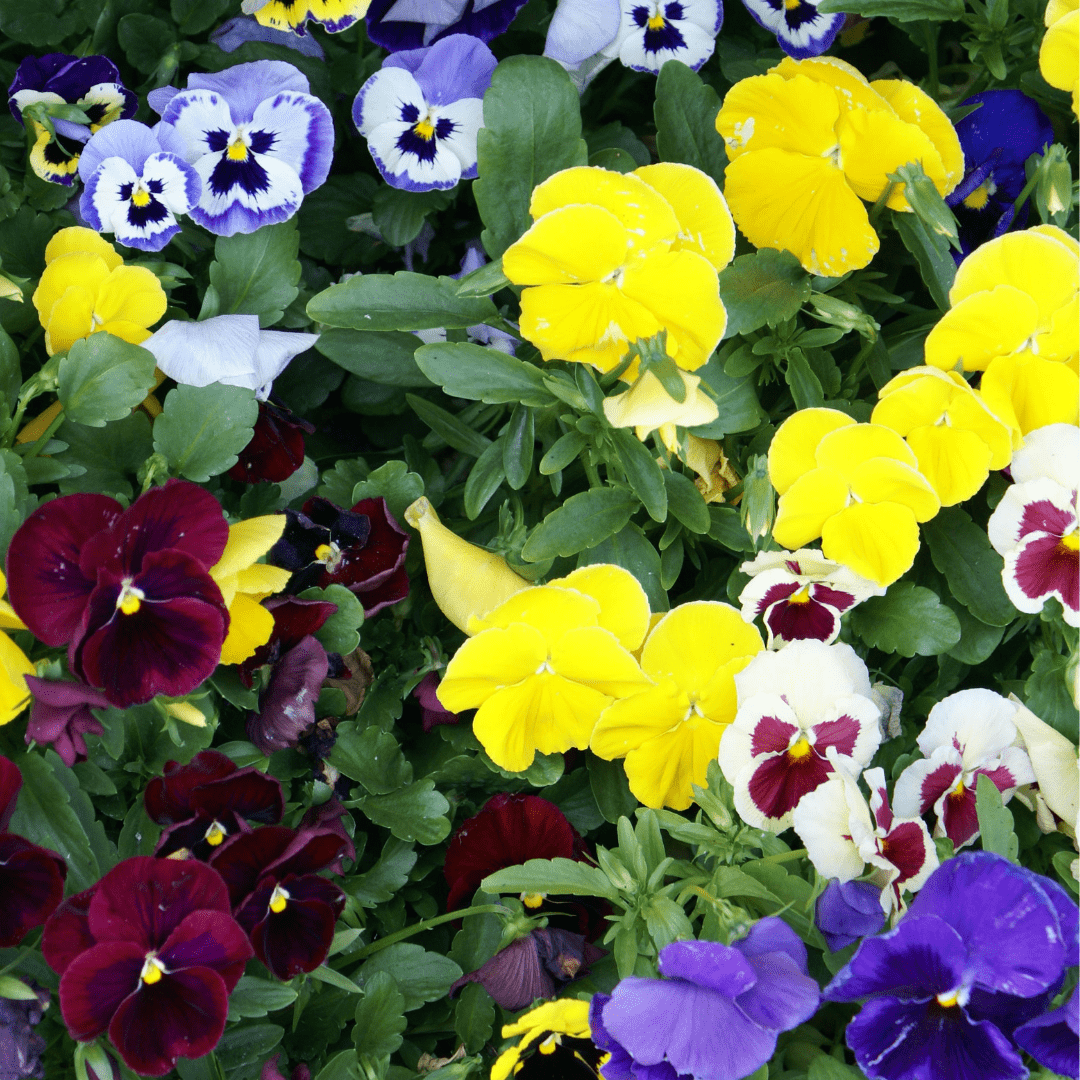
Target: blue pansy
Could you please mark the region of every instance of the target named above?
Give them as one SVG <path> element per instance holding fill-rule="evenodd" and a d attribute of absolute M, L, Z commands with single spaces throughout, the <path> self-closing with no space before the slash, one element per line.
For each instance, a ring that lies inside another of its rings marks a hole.
<path fill-rule="evenodd" d="M 150 104 L 163 115 L 156 130 L 161 144 L 194 166 L 203 183 L 201 198 L 189 213 L 194 221 L 221 236 L 252 232 L 265 225 L 287 220 L 297 212 L 304 196 L 325 182 L 331 164 L 334 138 L 332 118 L 326 106 L 309 92 L 308 80 L 291 64 L 266 60 L 238 65 L 215 74 L 192 74 L 184 91 L 167 88 L 150 93 Z"/>
<path fill-rule="evenodd" d="M 430 45 L 451 34 L 467 34 L 487 43 L 507 29 L 526 0 L 373 0 L 366 18 L 368 36 L 375 43 L 391 51 L 417 48 Z"/>
<path fill-rule="evenodd" d="M 821 55 L 832 45 L 846 18 L 843 13 L 828 14 L 820 13 L 814 0 L 743 0 L 744 5 L 756 21 L 764 28 L 775 34 L 782 49 L 792 57 L 802 59 Z"/>
<path fill-rule="evenodd" d="M 723 0 L 622 0 L 620 29 L 613 43 L 604 50 L 603 55 L 619 58 L 623 65 L 639 71 L 657 72 L 667 60 L 676 59 L 697 71 L 711 55 L 715 46 L 715 38 L 723 22 Z"/>
<path fill-rule="evenodd" d="M 392 186 L 414 191 L 453 188 L 460 180 L 477 176 L 476 135 L 483 121 L 482 99 L 498 61 L 483 42 L 468 35 L 450 35 L 430 47 L 391 54 L 379 70 L 364 83 L 354 101 L 352 114 L 359 133 L 367 138 L 369 150 L 382 176 Z"/>

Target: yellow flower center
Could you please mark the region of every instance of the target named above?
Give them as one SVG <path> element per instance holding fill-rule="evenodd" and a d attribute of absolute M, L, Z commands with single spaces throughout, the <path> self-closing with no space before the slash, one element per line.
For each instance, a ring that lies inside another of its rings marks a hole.
<path fill-rule="evenodd" d="M 538 893 L 528 893 L 521 895 L 520 899 L 526 908 L 535 909 L 539 907 L 543 902 L 545 898 L 544 894 Z"/>
<path fill-rule="evenodd" d="M 788 602 L 795 604 L 805 604 L 810 602 L 809 585 L 805 585 L 790 597 Z"/>
<path fill-rule="evenodd" d="M 788 10 L 795 10 L 799 8 L 801 4 L 802 0 L 785 0 L 784 6 Z"/>
<path fill-rule="evenodd" d="M 987 204 L 990 198 L 996 191 L 996 186 L 992 179 L 988 179 L 963 200 L 963 205 L 968 208 L 974 210 L 982 210 Z"/>
<path fill-rule="evenodd" d="M 939 993 L 936 998 L 939 1005 L 948 1008 L 956 1007 L 960 1002 L 962 992 L 962 988 L 958 987 L 950 991 Z"/>
<path fill-rule="evenodd" d="M 665 25 L 665 20 L 662 14 L 656 13 L 647 21 L 647 28 L 652 31 L 662 30 Z"/>
<path fill-rule="evenodd" d="M 435 126 L 431 121 L 430 115 L 424 117 L 415 124 L 412 131 L 420 138 L 426 141 L 430 141 L 435 136 Z"/>
<path fill-rule="evenodd" d="M 801 737 L 798 741 L 789 748 L 788 753 L 789 758 L 796 761 L 804 759 L 810 755 L 812 751 L 811 745 L 805 737 Z"/>
<path fill-rule="evenodd" d="M 134 191 L 131 196 L 131 201 L 134 206 L 141 208 L 146 206 L 150 203 L 151 199 L 150 193 L 140 185 Z"/>
<path fill-rule="evenodd" d="M 226 830 L 215 820 L 209 827 L 204 836 L 205 841 L 211 846 L 215 847 L 221 844 L 226 835 Z"/>
<path fill-rule="evenodd" d="M 276 885 L 269 901 L 269 910 L 274 913 L 280 913 L 285 910 L 290 895 L 281 885 Z"/>
<path fill-rule="evenodd" d="M 142 602 L 145 598 L 145 593 L 133 585 L 133 578 L 124 578 L 122 582 L 122 588 L 116 600 L 116 608 L 126 615 L 134 614 L 140 610 Z"/>
<path fill-rule="evenodd" d="M 324 564 L 331 573 L 339 567 L 342 558 L 342 554 L 341 550 L 336 543 L 332 542 L 318 545 L 315 551 L 316 560 Z"/>
<path fill-rule="evenodd" d="M 151 954 L 147 954 L 140 977 L 143 982 L 148 985 L 153 985 L 160 981 L 165 971 L 165 967 Z"/>
<path fill-rule="evenodd" d="M 240 162 L 246 161 L 248 157 L 248 147 L 244 141 L 242 136 L 238 135 L 227 148 L 226 154 L 229 160 Z"/>
<path fill-rule="evenodd" d="M 1074 531 L 1061 538 L 1060 547 L 1066 551 L 1076 553 L 1080 548 L 1080 532 Z"/>
<path fill-rule="evenodd" d="M 558 1046 L 561 1045 L 561 1034 L 553 1033 L 539 1043 L 538 1048 L 539 1052 L 544 1055 L 549 1055 L 553 1054 Z"/>

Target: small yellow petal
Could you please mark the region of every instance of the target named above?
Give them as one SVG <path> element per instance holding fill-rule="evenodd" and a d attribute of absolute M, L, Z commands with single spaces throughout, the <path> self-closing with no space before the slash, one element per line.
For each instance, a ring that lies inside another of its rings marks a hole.
<path fill-rule="evenodd" d="M 646 435 L 665 424 L 693 427 L 709 423 L 719 415 L 715 401 L 700 389 L 700 378 L 680 370 L 679 374 L 686 389 L 685 401 L 677 402 L 669 395 L 658 378 L 650 371 L 639 377 L 630 389 L 622 393 L 605 398 L 603 408 L 608 422 L 615 427 L 635 427 Z"/>
<path fill-rule="evenodd" d="M 919 87 L 907 80 L 874 80 L 870 84 L 892 107 L 902 120 L 914 124 L 927 135 L 940 156 L 944 168 L 945 180 L 944 189 L 939 188 L 939 192 L 944 195 L 952 191 L 963 177 L 965 169 L 964 155 L 957 133 L 951 122 L 937 103 Z"/>
<path fill-rule="evenodd" d="M 824 436 L 838 429 L 853 426 L 856 422 L 846 414 L 837 410 L 822 408 L 810 408 L 797 411 L 782 423 L 771 441 L 768 456 L 768 469 L 771 482 L 781 496 L 799 476 L 817 466 L 816 451 Z"/>
<path fill-rule="evenodd" d="M 725 726 L 695 715 L 626 755 L 625 768 L 631 793 L 644 805 L 656 809 L 665 807 L 678 811 L 688 809 L 693 800 L 693 786 L 705 787 L 708 765 L 716 759 Z"/>
<path fill-rule="evenodd" d="M 1075 372 L 1060 362 L 1046 360 L 1026 351 L 994 360 L 983 374 L 979 391 L 990 409 L 1023 436 L 1035 429 L 1054 423 L 1076 424 L 1080 418 L 1080 380 Z M 1018 448 L 1020 442 L 1014 437 L 1014 448 Z"/>
<path fill-rule="evenodd" d="M 41 324 L 47 329 L 53 306 L 72 289 L 85 294 L 91 311 L 99 289 L 110 274 L 109 266 L 95 253 L 78 252 L 59 257 L 46 267 L 31 298 L 38 312 Z"/>
<path fill-rule="evenodd" d="M 772 538 L 792 551 L 804 546 L 821 535 L 825 522 L 845 507 L 849 500 L 849 482 L 833 469 L 813 469 L 799 477 L 779 498 Z"/>
<path fill-rule="evenodd" d="M 1038 352 L 1044 359 L 1075 363 L 1080 344 L 1080 295 L 1075 295 L 1051 316 L 1050 329 L 1036 337 L 1035 342 Z"/>
<path fill-rule="evenodd" d="M 551 650 L 550 664 L 556 673 L 571 681 L 588 686 L 611 698 L 622 698 L 639 692 L 648 684 L 648 680 L 631 653 L 620 644 L 613 633 L 600 627 L 581 627 L 567 631 Z"/>
<path fill-rule="evenodd" d="M 899 578 L 912 566 L 919 547 L 919 526 L 909 508 L 893 503 L 853 504 L 826 521 L 822 534 L 822 552 L 828 559 L 841 563 L 859 575 L 886 586 Z"/>
<path fill-rule="evenodd" d="M 550 581 L 548 586 L 573 589 L 595 599 L 600 606 L 598 626 L 613 633 L 622 646 L 633 653 L 640 648 L 650 624 L 649 601 L 638 579 L 625 568 L 611 564 L 595 564 L 582 567 L 561 578 Z"/>
<path fill-rule="evenodd" d="M 873 111 L 877 110 L 892 112 L 892 107 L 871 85 L 858 69 L 846 62 L 830 55 L 801 60 L 787 57 L 769 71 L 779 73 L 788 80 L 800 76 L 834 87 L 844 108 L 849 110 L 859 108 Z"/>
<path fill-rule="evenodd" d="M 93 295 L 83 288 L 71 287 L 52 306 L 45 327 L 45 339 L 46 349 L 49 355 L 68 350 L 74 342 L 91 334 L 95 328 L 93 320 Z"/>
<path fill-rule="evenodd" d="M 918 428 L 908 434 L 907 440 L 916 455 L 920 472 L 933 488 L 943 506 L 953 506 L 974 496 L 982 487 L 989 475 L 992 454 L 990 448 L 975 432 L 945 425 Z"/>
<path fill-rule="evenodd" d="M 948 411 L 949 424 L 953 427 L 974 432 L 987 446 L 991 453 L 989 469 L 1000 470 L 1008 466 L 1012 456 L 1012 445 L 1010 427 L 992 412 L 981 395 L 976 391 L 956 396 L 950 404 Z"/>
<path fill-rule="evenodd" d="M 894 503 L 906 506 L 920 523 L 934 517 L 940 509 L 941 503 L 929 481 L 918 470 L 913 452 L 911 465 L 887 457 L 873 458 L 863 462 L 852 470 L 850 481 L 853 494 L 863 503 Z M 980 440 L 976 440 L 980 446 L 985 447 Z M 988 447 L 985 455 L 988 460 Z"/>
<path fill-rule="evenodd" d="M 914 455 L 898 434 L 890 428 L 875 424 L 860 424 L 836 430 L 825 435 L 818 445 L 815 457 L 818 465 L 823 468 L 832 470 L 849 480 L 861 465 L 876 458 L 888 458 L 914 467 L 916 463 Z"/>
<path fill-rule="evenodd" d="M 46 247 L 44 257 L 47 266 L 60 257 L 73 253 L 88 253 L 102 259 L 110 271 L 124 262 L 113 246 L 92 229 L 76 226 L 62 229 L 53 235 Z"/>
<path fill-rule="evenodd" d="M 243 593 L 236 593 L 229 607 L 230 622 L 228 632 L 222 647 L 221 664 L 238 664 L 253 656 L 258 647 L 267 643 L 273 633 L 274 623 L 272 614 L 250 596 Z"/>
<path fill-rule="evenodd" d="M 989 290 L 977 292 L 953 302 L 953 306 L 931 330 L 925 341 L 926 364 L 948 371 L 961 364 L 965 371 L 984 370 L 993 359 L 1016 352 L 1035 332 L 1039 318 L 1038 306 L 1027 292 L 1010 285 L 999 285 Z"/>
<path fill-rule="evenodd" d="M 687 711 L 687 699 L 670 678 L 658 685 L 651 685 L 638 694 L 613 702 L 605 708 L 593 730 L 589 748 L 602 759 L 611 760 L 623 757 L 648 741 L 661 735 L 682 721 Z"/>
<path fill-rule="evenodd" d="M 1073 108 L 1076 113 L 1077 86 L 1080 81 L 1080 14 L 1075 10 L 1060 18 L 1048 27 L 1040 46 L 1039 57 L 1040 72 L 1050 85 L 1073 94 L 1074 102 Z"/>
<path fill-rule="evenodd" d="M 493 628 L 480 633 L 464 642 L 450 661 L 437 691 L 440 702 L 452 713 L 479 706 L 501 687 L 519 683 L 536 673 L 548 659 L 548 648 L 543 636 L 533 627 L 521 624 L 504 628 Z"/>
<path fill-rule="evenodd" d="M 492 627 L 504 628 L 517 624 L 527 624 L 541 634 L 549 649 L 571 628 L 583 626 L 595 626 L 599 624 L 600 602 L 583 592 L 549 585 L 531 587 L 518 592 L 490 611 L 483 618 L 470 620 L 468 632 L 474 634 Z"/>
<path fill-rule="evenodd" d="M 906 380 L 904 385 L 897 385 L 897 379 L 893 380 L 879 391 L 880 400 L 874 409 L 871 418 L 871 424 L 886 426 L 904 437 L 914 428 L 936 423 L 945 416 L 948 406 L 956 392 L 955 386 L 937 368 L 923 369 L 944 377 L 925 376 Z"/>
<path fill-rule="evenodd" d="M 540 217 L 525 234 L 503 254 L 503 271 L 512 282 L 523 285 L 568 284 L 604 280 L 626 261 L 630 247 L 630 236 L 618 218 L 608 210 L 592 205 L 573 205 L 554 209 Z"/>
<path fill-rule="evenodd" d="M 167 304 L 166 295 L 157 277 L 145 267 L 124 266 L 114 269 L 100 287 L 95 304 L 95 314 L 103 325 L 111 323 L 130 323 L 141 328 L 149 327 L 164 315 Z"/>
<path fill-rule="evenodd" d="M 15 718 L 30 701 L 30 694 L 24 676 L 34 674 L 35 667 L 18 646 L 4 633 L 0 632 L 0 725 L 6 724 Z"/>
<path fill-rule="evenodd" d="M 285 514 L 275 514 L 246 519 L 230 526 L 227 543 L 219 561 L 209 572 L 215 578 L 249 568 L 261 557 L 267 553 L 282 536 L 287 520 Z"/>

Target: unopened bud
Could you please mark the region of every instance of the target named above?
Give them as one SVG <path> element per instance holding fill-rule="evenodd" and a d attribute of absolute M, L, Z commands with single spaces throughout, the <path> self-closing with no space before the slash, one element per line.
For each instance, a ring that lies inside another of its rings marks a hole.
<path fill-rule="evenodd" d="M 774 490 L 768 475 L 767 458 L 763 455 L 757 455 L 748 461 L 748 470 L 743 482 L 743 496 L 740 507 L 740 513 L 744 527 L 756 543 L 762 540 L 771 533 L 775 518 Z"/>
<path fill-rule="evenodd" d="M 1050 146 L 1038 162 L 1036 173 L 1035 198 L 1036 206 L 1043 221 L 1050 221 L 1062 227 L 1067 220 L 1073 206 L 1073 188 L 1071 170 L 1064 146 L 1056 143 Z"/>

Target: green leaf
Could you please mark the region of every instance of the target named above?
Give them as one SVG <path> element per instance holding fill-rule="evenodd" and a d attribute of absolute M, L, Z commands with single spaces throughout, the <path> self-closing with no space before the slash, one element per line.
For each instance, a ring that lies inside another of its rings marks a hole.
<path fill-rule="evenodd" d="M 416 863 L 418 856 L 412 845 L 391 836 L 387 841 L 377 862 L 368 871 L 351 877 L 346 881 L 345 888 L 351 898 L 363 907 L 375 907 L 391 899 L 407 882 L 409 874 Z"/>
<path fill-rule="evenodd" d="M 393 274 L 363 274 L 329 287 L 308 301 L 307 313 L 314 321 L 333 327 L 342 327 L 368 331 L 409 331 L 440 328 L 463 328 L 497 319 L 499 314 L 488 297 L 460 297 L 457 292 L 457 282 L 449 277 L 436 277 L 404 271 Z"/>
<path fill-rule="evenodd" d="M 373 221 L 386 243 L 393 247 L 401 247 L 415 239 L 419 235 L 428 214 L 446 208 L 453 200 L 453 192 L 438 190 L 413 192 L 384 185 L 376 191 L 372 203 Z"/>
<path fill-rule="evenodd" d="M 314 1080 L 359 1080 L 364 1075 L 360 1069 L 356 1051 L 352 1050 L 343 1050 L 333 1056 L 319 1072 Z"/>
<path fill-rule="evenodd" d="M 960 642 L 961 630 L 957 616 L 929 589 L 902 581 L 891 585 L 884 596 L 871 598 L 856 608 L 851 615 L 851 627 L 866 644 L 888 653 L 896 653 L 908 657 L 917 655 L 931 656 L 946 652 Z"/>
<path fill-rule="evenodd" d="M 676 519 L 692 532 L 699 534 L 709 533 L 711 524 L 711 518 L 708 507 L 694 483 L 687 477 L 679 473 L 664 470 L 664 479 L 667 489 L 669 509 Z"/>
<path fill-rule="evenodd" d="M 157 417 L 153 428 L 154 450 L 164 456 L 173 472 L 197 483 L 202 483 L 226 471 L 237 461 L 239 452 L 250 442 L 258 415 L 258 405 L 253 391 L 246 388 L 213 383 L 204 387 L 178 385 L 166 396 L 162 414 Z"/>
<path fill-rule="evenodd" d="M 285 310 L 298 295 L 301 267 L 298 260 L 299 238 L 296 221 L 290 221 L 264 226 L 254 232 L 218 238 L 215 243 L 215 260 L 209 267 L 210 282 L 216 294 L 218 312 L 258 315 L 261 327 L 272 326 L 280 320 Z"/>
<path fill-rule="evenodd" d="M 807 1075 L 807 1080 L 862 1080 L 863 1074 L 833 1057 L 823 1054 L 811 1060 Z"/>
<path fill-rule="evenodd" d="M 406 400 L 418 417 L 438 436 L 451 447 L 461 452 L 479 458 L 492 441 L 466 424 L 455 415 L 427 400 L 412 394 L 406 394 Z"/>
<path fill-rule="evenodd" d="M 338 608 L 314 634 L 317 639 L 328 653 L 332 652 L 345 656 L 351 653 L 360 645 L 359 629 L 364 621 L 363 605 L 357 596 L 344 586 L 336 583 L 323 588 L 313 587 L 298 593 L 300 599 L 319 600 L 335 604 Z"/>
<path fill-rule="evenodd" d="M 522 549 L 522 558 L 530 562 L 538 562 L 557 556 L 570 556 L 593 546 L 622 529 L 638 506 L 637 497 L 627 488 L 604 487 L 591 489 L 570 497 L 537 525 Z"/>
<path fill-rule="evenodd" d="M 500 894 L 534 893 L 602 897 L 612 900 L 618 899 L 618 892 L 600 868 L 565 858 L 556 858 L 550 860 L 532 859 L 521 865 L 504 868 L 486 877 L 481 884 L 485 892 Z"/>
<path fill-rule="evenodd" d="M 117 24 L 117 39 L 129 63 L 143 74 L 149 74 L 156 69 L 161 59 L 177 39 L 175 29 L 163 20 L 150 15 L 137 13 L 124 15 Z"/>
<path fill-rule="evenodd" d="M 170 13 L 180 32 L 186 36 L 195 35 L 210 28 L 223 18 L 233 5 L 229 0 L 171 0 Z"/>
<path fill-rule="evenodd" d="M 759 403 L 755 387 L 756 379 L 748 376 L 737 377 L 727 374 L 722 350 L 713 355 L 705 366 L 694 372 L 710 390 L 718 408 L 717 419 L 708 424 L 691 429 L 694 434 L 702 438 L 720 439 L 727 435 L 750 430 L 760 425 L 765 418 L 765 414 Z"/>
<path fill-rule="evenodd" d="M 630 173 L 637 167 L 637 163 L 627 151 L 617 148 L 605 148 L 591 155 L 587 161 L 590 166 L 597 167 L 620 173 Z"/>
<path fill-rule="evenodd" d="M 684 910 L 679 904 L 665 896 L 654 896 L 644 905 L 643 912 L 647 928 L 657 950 L 677 940 L 693 939 L 694 934 L 693 927 Z"/>
<path fill-rule="evenodd" d="M 281 1040 L 285 1030 L 279 1025 L 268 1023 L 261 1024 L 242 1024 L 227 1030 L 215 1048 L 214 1053 L 219 1067 L 226 1072 L 261 1063 Z"/>
<path fill-rule="evenodd" d="M 581 138 L 579 96 L 565 70 L 554 61 L 543 57 L 519 55 L 504 59 L 497 67 L 483 101 L 483 124 L 477 136 L 478 178 L 471 187 L 484 227 L 481 239 L 490 258 L 497 259 L 531 224 L 528 209 L 533 189 L 549 176 L 564 169 L 587 164 L 587 146 Z"/>
<path fill-rule="evenodd" d="M 424 493 L 424 482 L 420 475 L 409 470 L 405 462 L 398 460 L 392 460 L 372 471 L 352 488 L 351 504 L 370 498 L 384 498 L 390 512 L 399 523 L 404 522 L 404 510 Z"/>
<path fill-rule="evenodd" d="M 594 546 L 580 553 L 577 559 L 577 567 L 601 563 L 616 564 L 632 573 L 645 590 L 652 612 L 667 611 L 668 598 L 660 583 L 660 559 L 653 544 L 636 524 L 628 524 L 620 530 Z"/>
<path fill-rule="evenodd" d="M 415 353 L 416 366 L 434 383 L 441 386 L 448 395 L 488 403 L 518 403 L 530 406 L 543 406 L 551 403 L 553 397 L 543 382 L 543 374 L 539 368 L 500 351 L 470 343 L 436 343 L 422 346 Z"/>
<path fill-rule="evenodd" d="M 103 428 L 91 428 L 66 421 L 57 431 L 56 438 L 67 444 L 67 450 L 55 456 L 57 461 L 81 466 L 86 471 L 79 475 L 70 476 L 60 480 L 61 493 L 92 492 L 130 500 L 133 494 L 131 479 L 153 451 L 153 445 L 150 420 L 141 410 L 109 423 Z"/>
<path fill-rule="evenodd" d="M 68 419 L 79 424 L 98 428 L 127 416 L 133 408 L 142 402 L 154 384 L 155 357 L 148 351 L 103 331 L 76 341 L 58 365 L 58 396 Z"/>
<path fill-rule="evenodd" d="M 719 274 L 720 294 L 729 317 L 724 337 L 728 338 L 749 333 L 766 325 L 773 327 L 797 314 L 811 294 L 810 277 L 791 252 L 762 248 L 755 253 L 739 256 Z"/>
<path fill-rule="evenodd" d="M 727 159 L 723 138 L 716 129 L 715 121 L 720 109 L 720 100 L 716 92 L 686 65 L 676 59 L 663 64 L 657 78 L 654 117 L 657 130 L 657 150 L 661 160 L 687 164 L 704 171 L 722 187 Z"/>
<path fill-rule="evenodd" d="M 503 440 L 500 438 L 490 444 L 476 460 L 465 483 L 463 495 L 464 509 L 469 520 L 475 520 L 506 478 L 505 467 L 503 461 Z"/>
<path fill-rule="evenodd" d="M 1004 636 L 1005 627 L 987 625 L 974 616 L 969 609 L 952 597 L 946 595 L 942 600 L 957 616 L 961 629 L 961 638 L 959 643 L 948 651 L 947 655 L 963 663 L 974 666 L 984 662 L 992 655 Z"/>
<path fill-rule="evenodd" d="M 502 463 L 508 485 L 512 490 L 521 490 L 531 474 L 535 447 L 535 417 L 532 409 L 519 403 L 513 408 L 505 433 L 501 436 L 502 450 Z"/>
<path fill-rule="evenodd" d="M 413 770 L 393 735 L 374 725 L 358 732 L 353 724 L 343 723 L 338 727 L 338 738 L 327 760 L 344 775 L 362 784 L 369 794 L 382 795 L 395 791 L 412 782 Z"/>
<path fill-rule="evenodd" d="M 802 349 L 793 349 L 788 356 L 785 372 L 785 380 L 791 392 L 797 409 L 822 407 L 824 403 L 824 394 L 821 382 L 810 366 Z"/>
<path fill-rule="evenodd" d="M 1031 668 L 1031 672 L 1025 684 L 1025 703 L 1032 712 L 1070 739 L 1075 745 L 1080 735 L 1080 717 L 1069 690 L 1068 675 L 1069 657 L 1044 647 L 1036 649 Z"/>
<path fill-rule="evenodd" d="M 433 383 L 417 366 L 414 355 L 420 343 L 415 335 L 402 332 L 369 332 L 346 329 L 331 329 L 321 334 L 315 346 L 316 350 L 350 373 L 381 385 L 410 388 L 430 387 Z"/>
<path fill-rule="evenodd" d="M 617 428 L 608 433 L 614 445 L 618 461 L 622 468 L 631 487 L 653 520 L 661 523 L 666 520 L 668 507 L 664 473 L 660 468 L 653 453 L 630 429 Z"/>
<path fill-rule="evenodd" d="M 878 16 L 886 16 L 899 22 L 908 22 L 916 20 L 951 21 L 962 19 L 965 13 L 964 0 L 822 0 L 817 6 L 819 11 L 830 14 L 844 12 L 871 18 Z"/>
<path fill-rule="evenodd" d="M 541 475 L 550 475 L 561 471 L 575 461 L 582 451 L 588 445 L 588 441 L 578 430 L 572 430 L 559 437 L 540 461 L 538 468 Z"/>
<path fill-rule="evenodd" d="M 37 999 L 37 993 L 23 981 L 11 975 L 0 975 L 0 999 L 29 1001 Z"/>
<path fill-rule="evenodd" d="M 323 964 L 311 971 L 308 976 L 315 980 L 345 991 L 345 992 L 359 994 L 363 992 L 362 987 L 335 969 Z"/>
<path fill-rule="evenodd" d="M 467 1053 L 478 1053 L 491 1038 L 494 1029 L 495 1009 L 494 1001 L 481 984 L 469 983 L 463 987 L 457 999 L 454 1015 L 455 1032 L 459 1040 L 465 1047 Z"/>
<path fill-rule="evenodd" d="M 405 1016 L 406 1002 L 392 974 L 385 970 L 375 970 L 365 979 L 363 996 L 356 1006 L 353 1039 L 358 1053 L 373 1059 L 391 1054 L 398 1050 L 402 1043 L 402 1033 L 406 1030 L 408 1022 Z"/>
<path fill-rule="evenodd" d="M 503 274 L 501 259 L 495 259 L 474 270 L 458 280 L 458 295 L 464 297 L 489 296 L 510 284 L 509 279 Z"/>
<path fill-rule="evenodd" d="M 997 627 L 1006 626 L 1018 616 L 1016 610 L 1005 592 L 1002 582 L 1003 559 L 991 546 L 986 531 L 974 523 L 968 514 L 958 507 L 949 507 L 941 510 L 937 516 L 923 525 L 923 536 L 927 543 L 935 566 L 945 577 L 954 596 L 982 623 Z"/>
<path fill-rule="evenodd" d="M 229 1021 L 245 1018 L 260 1018 L 271 1012 L 287 1007 L 296 1000 L 297 992 L 292 986 L 249 976 L 242 976 L 229 997 Z"/>
<path fill-rule="evenodd" d="M 451 984 L 462 975 L 462 969 L 452 960 L 442 954 L 426 951 L 421 945 L 405 942 L 398 942 L 378 952 L 360 967 L 357 977 L 367 992 L 371 980 L 378 974 L 390 975 L 404 1001 L 404 1012 L 417 1009 L 427 1002 L 439 1000 L 445 996 Z"/>
<path fill-rule="evenodd" d="M 390 830 L 392 834 L 402 840 L 415 841 L 428 846 L 439 843 L 450 833 L 450 823 L 446 815 L 451 807 L 444 795 L 434 789 L 434 780 L 422 779 L 390 794 L 365 797 L 356 804 L 371 821 Z"/>
<path fill-rule="evenodd" d="M 1004 806 L 1001 793 L 989 776 L 980 773 L 977 778 L 976 801 L 976 808 L 983 850 L 994 852 L 1007 858 L 1016 864 L 1019 850 L 1019 841 L 1014 832 L 1014 821 L 1012 813 Z"/>
<path fill-rule="evenodd" d="M 710 505 L 708 509 L 710 520 L 709 537 L 734 552 L 753 552 L 754 542 L 740 518 L 739 511 L 733 507 Z"/>
<path fill-rule="evenodd" d="M 919 266 L 921 276 L 938 308 L 942 311 L 948 311 L 950 307 L 948 295 L 955 277 L 956 265 L 952 257 L 947 238 L 932 233 L 913 213 L 892 212 L 892 221 L 905 247 L 915 258 Z"/>

